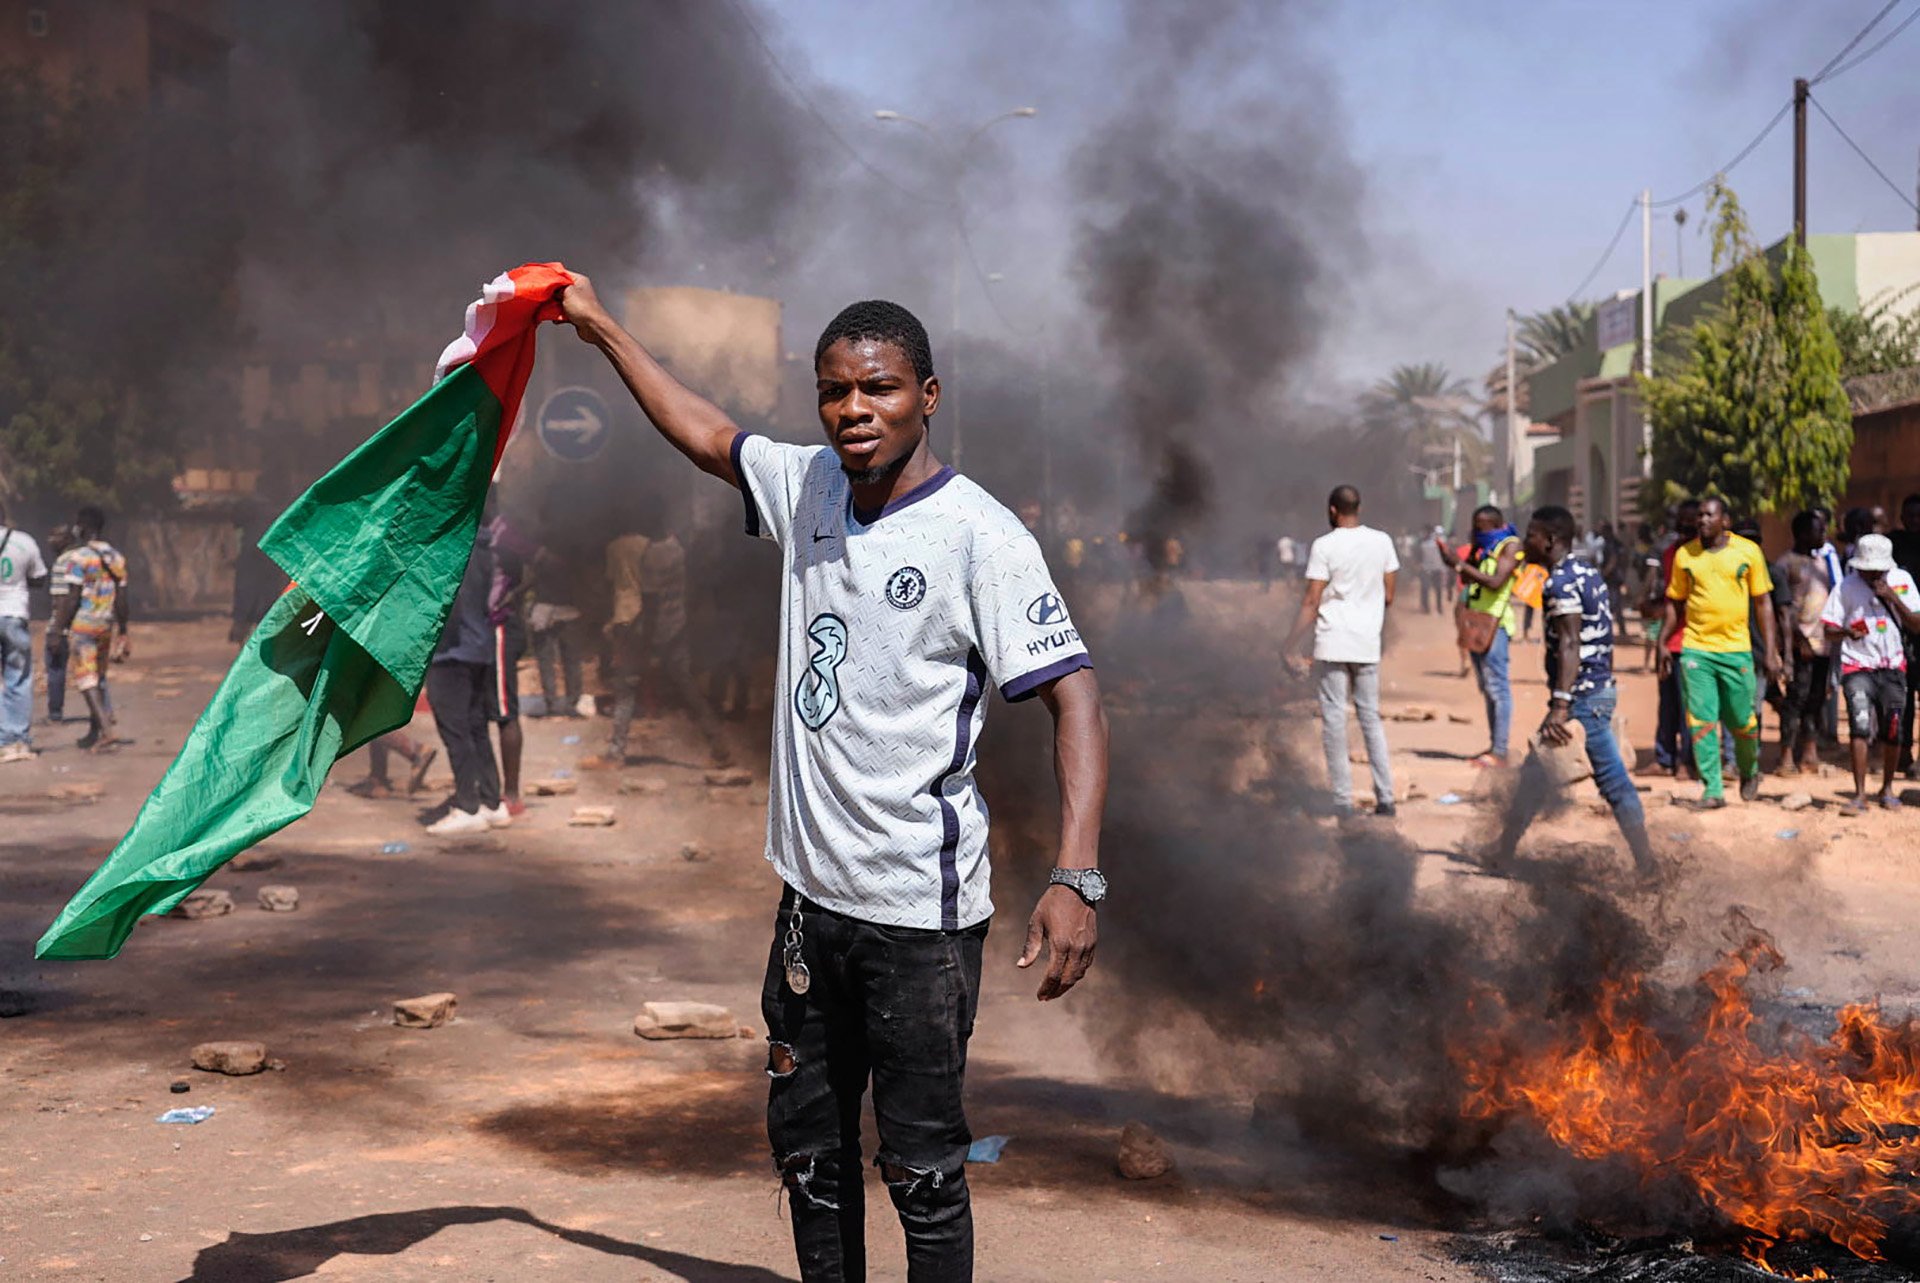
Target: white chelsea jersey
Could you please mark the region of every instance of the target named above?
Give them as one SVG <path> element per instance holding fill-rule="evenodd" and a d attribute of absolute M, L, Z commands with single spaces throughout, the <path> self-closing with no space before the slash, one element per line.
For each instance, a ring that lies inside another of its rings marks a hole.
<path fill-rule="evenodd" d="M 732 460 L 745 500 L 748 534 L 767 536 L 783 549 L 783 585 L 766 856 L 787 883 L 822 907 L 870 922 L 917 928 L 963 929 L 991 917 L 988 814 L 973 776 L 989 680 L 1009 702 L 1033 695 L 1042 684 L 1091 664 L 1034 539 L 1013 514 L 977 485 L 947 468 L 864 519 L 853 512 L 850 485 L 829 448 L 787 445 L 742 432 L 733 443 Z"/>

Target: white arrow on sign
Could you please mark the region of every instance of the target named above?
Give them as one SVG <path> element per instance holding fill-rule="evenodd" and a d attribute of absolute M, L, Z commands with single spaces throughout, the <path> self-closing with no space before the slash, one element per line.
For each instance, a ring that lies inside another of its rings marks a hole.
<path fill-rule="evenodd" d="M 590 407 L 582 405 L 577 416 L 569 418 L 550 417 L 545 420 L 545 426 L 550 432 L 573 437 L 583 446 L 592 444 L 605 429 L 603 421 Z"/>

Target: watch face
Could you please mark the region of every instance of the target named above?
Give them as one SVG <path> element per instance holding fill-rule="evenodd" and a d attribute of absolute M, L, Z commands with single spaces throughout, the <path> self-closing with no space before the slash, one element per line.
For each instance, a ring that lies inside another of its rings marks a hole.
<path fill-rule="evenodd" d="M 1091 903 L 1103 900 L 1107 893 L 1107 881 L 1101 872 L 1096 869 L 1084 871 L 1081 875 L 1079 890 L 1084 898 Z"/>

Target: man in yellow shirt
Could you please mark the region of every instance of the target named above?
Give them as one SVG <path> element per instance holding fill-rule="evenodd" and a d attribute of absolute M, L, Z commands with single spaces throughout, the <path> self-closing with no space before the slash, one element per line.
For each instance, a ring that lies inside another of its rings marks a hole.
<path fill-rule="evenodd" d="M 1676 550 L 1666 594 L 1663 632 L 1680 627 L 1679 603 L 1685 603 L 1685 628 L 1679 660 L 1686 715 L 1695 761 L 1706 787 L 1696 809 L 1725 807 L 1719 728 L 1723 721 L 1732 728 L 1742 799 L 1750 802 L 1758 796 L 1759 729 L 1755 711 L 1757 687 L 1749 619 L 1758 619 L 1762 646 L 1760 658 L 1769 682 L 1779 675 L 1780 663 L 1774 616 L 1769 603 L 1772 586 L 1763 551 L 1754 541 L 1732 534 L 1725 502 L 1711 497 L 1701 503 L 1698 537 Z M 1675 657 L 1662 650 L 1659 675 L 1665 680 Z"/>

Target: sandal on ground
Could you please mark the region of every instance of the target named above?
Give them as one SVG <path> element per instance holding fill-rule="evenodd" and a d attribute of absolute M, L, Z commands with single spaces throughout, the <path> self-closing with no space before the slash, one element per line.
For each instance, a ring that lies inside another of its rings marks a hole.
<path fill-rule="evenodd" d="M 361 797 L 378 800 L 387 799 L 393 797 L 393 790 L 387 781 L 372 776 L 368 776 L 347 786 L 347 792 Z"/>
<path fill-rule="evenodd" d="M 1882 808 L 1889 810 L 1903 809 L 1904 803 L 1899 796 L 1889 793 L 1882 793 L 1878 800 Z"/>

